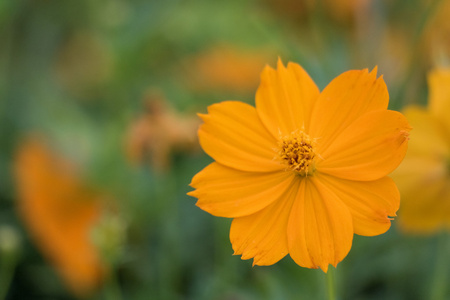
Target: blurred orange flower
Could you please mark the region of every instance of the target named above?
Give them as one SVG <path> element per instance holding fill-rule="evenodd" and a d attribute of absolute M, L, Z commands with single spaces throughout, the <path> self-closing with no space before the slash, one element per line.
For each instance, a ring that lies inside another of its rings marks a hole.
<path fill-rule="evenodd" d="M 292 0 L 264 0 L 264 2 L 268 7 L 271 12 L 279 15 L 283 20 L 288 19 L 299 22 L 304 22 L 307 18 L 315 4 L 315 0 L 306 0 L 302 1 Z"/>
<path fill-rule="evenodd" d="M 200 123 L 197 118 L 188 117 L 176 112 L 172 110 L 167 101 L 159 92 L 152 90 L 147 93 L 145 101 L 146 109 L 145 113 L 131 124 L 128 133 L 126 143 L 126 148 L 128 159 L 134 164 L 140 164 L 146 160 L 146 155 L 149 156 L 151 164 L 156 170 L 162 171 L 170 168 L 170 153 L 177 151 L 187 151 L 196 150 L 198 146 L 196 134 L 197 129 Z"/>
<path fill-rule="evenodd" d="M 37 246 L 55 267 L 68 287 L 78 296 L 83 296 L 93 291 L 99 284 L 105 274 L 105 267 L 100 258 L 96 248 L 90 240 L 90 232 L 100 215 L 101 207 L 99 195 L 91 191 L 84 186 L 74 172 L 73 166 L 66 161 L 56 156 L 38 139 L 25 141 L 19 148 L 14 165 L 18 192 L 18 212 L 29 231 Z"/>
<path fill-rule="evenodd" d="M 199 90 L 223 90 L 239 92 L 247 92 L 252 91 L 256 88 L 258 83 L 257 78 L 263 68 L 269 61 L 269 56 L 267 51 L 251 51 L 247 49 L 238 49 L 228 45 L 220 45 L 212 48 L 189 59 L 188 64 L 196 67 L 189 68 L 196 71 L 193 75 L 184 77 L 189 81 L 189 86 Z"/>
<path fill-rule="evenodd" d="M 331 0 L 324 0 L 323 4 L 326 9 L 327 13 L 329 14 L 338 21 L 343 22 L 353 22 L 356 17 L 362 13 L 366 15 L 372 1 L 373 0 L 341 0 L 337 1 Z M 319 3 L 319 1 L 315 1 Z"/>
<path fill-rule="evenodd" d="M 414 129 L 411 134 L 410 147 L 404 161 L 393 174 L 402 195 L 402 205 L 398 219 L 400 227 L 406 231 L 421 233 L 432 233 L 442 228 L 450 229 L 450 102 L 450 69 L 437 69 L 430 73 L 428 78 L 430 91 L 429 100 L 429 108 L 425 109 L 415 106 L 408 107 L 404 113 Z"/>
<path fill-rule="evenodd" d="M 289 253 L 295 262 L 301 266 L 311 268 L 320 268 L 327 273 L 329 264 L 336 266 L 349 252 L 354 234 L 373 236 L 386 232 L 390 226 L 390 216 L 394 216 L 399 206 L 399 193 L 394 183 L 387 175 L 397 167 L 406 153 L 409 128 L 406 118 L 398 112 L 387 110 L 389 96 L 383 78 L 376 78 L 376 71 L 356 70 L 346 72 L 336 78 L 321 92 L 305 71 L 297 64 L 289 63 L 286 69 L 279 60 L 277 71 L 267 66 L 262 73 L 261 82 L 256 94 L 256 108 L 241 102 L 229 101 L 209 106 L 207 115 L 199 115 L 205 123 L 199 129 L 200 145 L 215 161 L 196 175 L 190 185 L 196 189 L 188 194 L 198 198 L 197 206 L 216 216 L 234 218 L 231 226 L 230 237 L 234 251 L 245 259 L 254 258 L 253 265 L 272 265 Z"/>
<path fill-rule="evenodd" d="M 301 1 L 295 0 L 265 0 L 271 10 L 279 14 L 283 19 L 287 18 L 298 23 L 303 22 L 309 18 L 311 18 L 313 14 L 318 12 L 322 14 L 323 13 L 329 18 L 328 21 L 334 21 L 335 23 L 350 24 L 354 23 L 356 18 L 362 15 L 366 16 L 368 11 L 369 11 L 372 0 L 341 0 L 337 1 L 333 0 L 324 0 L 320 1 L 316 0 L 305 0 Z"/>

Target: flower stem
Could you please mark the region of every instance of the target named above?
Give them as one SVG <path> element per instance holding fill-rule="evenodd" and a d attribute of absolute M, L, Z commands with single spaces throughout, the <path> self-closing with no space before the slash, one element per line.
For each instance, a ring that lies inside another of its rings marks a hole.
<path fill-rule="evenodd" d="M 0 276 L 0 300 L 6 299 L 9 287 L 12 281 L 14 274 L 15 268 L 17 264 L 16 258 L 12 258 L 6 259 L 3 256 L 1 260 Z"/>
<path fill-rule="evenodd" d="M 335 282 L 335 278 L 334 269 L 332 269 L 330 268 L 327 273 L 326 275 L 327 281 L 328 299 L 329 300 L 334 300 L 338 299 L 336 297 Z"/>
<path fill-rule="evenodd" d="M 404 101 L 409 97 L 403 97 L 401 96 L 407 94 L 407 90 L 416 72 L 417 68 L 417 63 L 420 59 L 421 52 L 420 52 L 423 48 L 420 44 L 423 35 L 427 28 L 428 24 L 433 18 L 436 13 L 440 7 L 440 5 L 444 0 L 434 0 L 428 6 L 422 14 L 421 20 L 420 20 L 414 35 L 411 47 L 412 50 L 410 55 L 408 69 L 405 73 L 406 74 L 401 82 L 397 91 L 393 98 L 401 101 L 402 105 L 405 105 Z"/>
<path fill-rule="evenodd" d="M 121 300 L 122 296 L 120 287 L 117 276 L 117 270 L 114 268 L 108 276 L 105 289 L 105 298 L 108 300 Z"/>
<path fill-rule="evenodd" d="M 436 258 L 435 267 L 434 273 L 432 277 L 430 296 L 430 300 L 444 300 L 448 283 L 447 284 L 448 266 L 448 257 L 449 243 L 448 238 L 449 236 L 444 233 L 438 237 Z"/>

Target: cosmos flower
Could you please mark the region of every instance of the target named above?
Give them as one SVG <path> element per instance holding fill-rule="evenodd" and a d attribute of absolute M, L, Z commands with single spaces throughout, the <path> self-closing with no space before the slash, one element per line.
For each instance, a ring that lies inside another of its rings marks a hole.
<path fill-rule="evenodd" d="M 128 130 L 126 138 L 126 151 L 128 160 L 134 165 L 140 165 L 149 160 L 154 169 L 161 172 L 170 169 L 171 163 L 171 154 L 179 152 L 187 153 L 191 152 L 195 152 L 199 150 L 196 133 L 199 123 L 197 118 L 177 112 L 171 108 L 168 101 L 161 93 L 151 89 L 146 95 L 145 104 L 146 111 L 131 123 Z"/>
<path fill-rule="evenodd" d="M 18 212 L 35 243 L 45 256 L 53 265 L 71 291 L 78 296 L 85 296 L 97 288 L 104 276 L 106 268 L 100 257 L 99 252 L 90 238 L 90 233 L 99 219 L 101 210 L 100 196 L 84 186 L 74 172 L 73 166 L 66 161 L 56 156 L 38 138 L 24 142 L 19 148 L 15 163 L 15 171 L 18 194 Z"/>
<path fill-rule="evenodd" d="M 183 77 L 189 87 L 199 91 L 212 90 L 240 92 L 251 92 L 258 86 L 257 76 L 259 73 L 262 65 L 266 63 L 269 59 L 271 50 L 265 49 L 261 49 L 261 47 L 257 50 L 245 49 L 241 49 L 232 45 L 220 44 L 209 48 L 195 56 L 189 57 L 186 61 L 190 71 L 195 70 L 195 73 Z"/>
<path fill-rule="evenodd" d="M 337 77 L 321 92 L 305 71 L 296 63 L 289 63 L 285 68 L 280 60 L 276 71 L 268 66 L 263 71 L 260 85 L 256 94 L 256 107 L 237 101 L 228 101 L 212 105 L 208 109 L 209 113 L 200 115 L 204 122 L 199 129 L 199 139 L 203 150 L 215 160 L 193 178 L 191 185 L 196 189 L 188 194 L 198 198 L 197 206 L 216 216 L 233 218 L 230 233 L 230 238 L 235 254 L 242 255 L 242 259 L 253 259 L 253 265 L 272 265 L 288 254 L 299 266 L 310 268 L 321 268 L 326 273 L 330 264 L 336 266 L 348 253 L 351 247 L 354 233 L 366 236 L 380 235 L 390 228 L 390 216 L 394 216 L 399 206 L 399 194 L 395 184 L 387 175 L 397 167 L 406 153 L 409 127 L 407 120 L 401 113 L 387 110 L 389 98 L 386 86 L 382 78 L 376 78 L 376 70 L 348 71 Z"/>
<path fill-rule="evenodd" d="M 393 174 L 402 195 L 402 207 L 398 218 L 400 227 L 406 231 L 420 233 L 432 233 L 443 228 L 450 229 L 450 96 L 450 69 L 438 69 L 430 73 L 428 78 L 430 91 L 428 109 L 415 106 L 408 107 L 404 112 L 413 127 L 409 149 L 404 161 Z"/>
<path fill-rule="evenodd" d="M 302 24 L 307 24 L 308 19 L 314 18 L 314 14 L 320 13 L 326 16 L 328 22 L 333 22 L 334 24 L 349 25 L 355 23 L 356 19 L 368 15 L 371 11 L 371 7 L 373 0 L 342 0 L 338 1 L 330 0 L 317 1 L 313 0 L 306 0 L 302 1 L 292 0 L 264 0 L 271 12 L 277 13 L 283 20 L 287 19 L 294 22 Z M 366 17 L 365 19 L 370 19 Z"/>

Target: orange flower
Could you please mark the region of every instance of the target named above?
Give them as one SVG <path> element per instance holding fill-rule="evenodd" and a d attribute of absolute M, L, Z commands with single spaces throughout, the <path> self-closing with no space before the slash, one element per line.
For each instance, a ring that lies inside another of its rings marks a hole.
<path fill-rule="evenodd" d="M 314 17 L 313 15 L 318 13 L 323 14 L 327 17 L 326 21 L 330 22 L 345 24 L 352 24 L 356 18 L 367 15 L 370 10 L 370 7 L 373 0 L 324 0 L 320 1 L 314 0 L 304 0 L 300 1 L 296 0 L 265 0 L 269 6 L 270 11 L 277 13 L 284 19 L 289 19 L 296 22 L 306 24 L 307 19 Z"/>
<path fill-rule="evenodd" d="M 402 230 L 419 233 L 432 233 L 442 228 L 450 229 L 450 97 L 450 69 L 439 69 L 430 73 L 428 78 L 430 89 L 429 106 L 428 110 L 416 106 L 408 107 L 405 111 L 405 115 L 411 123 L 414 128 L 409 150 L 403 162 L 393 175 L 397 182 L 403 198 L 402 207 L 399 216 L 399 224 Z"/>
<path fill-rule="evenodd" d="M 15 170 L 18 192 L 18 211 L 34 240 L 43 253 L 55 267 L 69 288 L 77 295 L 84 296 L 96 288 L 104 275 L 105 268 L 102 263 L 96 249 L 90 240 L 90 231 L 99 217 L 100 209 L 99 196 L 84 187 L 75 175 L 67 162 L 56 157 L 38 140 L 31 140 L 20 146 L 15 163 Z"/>
<path fill-rule="evenodd" d="M 373 0 L 343 0 L 337 1 L 329 0 L 325 0 L 323 4 L 327 11 L 332 17 L 338 21 L 344 22 L 348 22 L 353 21 L 359 15 L 357 14 L 362 14 L 367 15 L 372 1 Z M 321 7 L 317 4 L 321 2 L 318 2 L 315 4 L 319 6 L 318 9 Z"/>
<path fill-rule="evenodd" d="M 188 60 L 187 64 L 196 67 L 189 68 L 197 71 L 191 76 L 184 76 L 188 81 L 189 86 L 200 90 L 209 89 L 242 92 L 252 91 L 258 85 L 257 76 L 261 71 L 262 67 L 268 62 L 268 50 L 251 51 L 249 50 L 237 49 L 228 45 L 216 46 Z"/>
<path fill-rule="evenodd" d="M 234 218 L 231 226 L 230 237 L 234 251 L 245 259 L 254 258 L 253 265 L 272 265 L 289 253 L 296 263 L 303 267 L 320 268 L 326 272 L 330 263 L 335 267 L 348 253 L 352 244 L 353 234 L 372 236 L 386 232 L 390 226 L 390 216 L 394 216 L 399 206 L 399 193 L 394 183 L 387 175 L 397 167 L 405 155 L 410 127 L 402 114 L 387 109 L 389 97 L 383 78 L 376 78 L 376 71 L 349 71 L 335 78 L 321 93 L 309 76 L 299 65 L 290 62 L 286 68 L 279 60 L 277 71 L 267 66 L 262 73 L 261 82 L 256 94 L 256 108 L 242 102 L 228 101 L 213 105 L 208 108 L 209 114 L 200 116 L 205 122 L 199 129 L 200 145 L 215 161 L 195 176 L 190 184 L 196 189 L 188 194 L 198 198 L 197 206 L 216 216 Z"/>

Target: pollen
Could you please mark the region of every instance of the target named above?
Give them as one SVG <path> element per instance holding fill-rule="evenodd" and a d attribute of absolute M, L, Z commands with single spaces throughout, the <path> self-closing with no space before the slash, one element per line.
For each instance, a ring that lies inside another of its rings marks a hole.
<path fill-rule="evenodd" d="M 302 131 L 295 131 L 289 135 L 280 139 L 279 144 L 279 148 L 278 155 L 284 165 L 285 164 L 287 166 L 287 170 L 291 170 L 303 176 L 311 175 L 315 170 L 314 162 L 315 162 L 316 155 L 314 147 L 315 143 L 307 134 Z"/>

